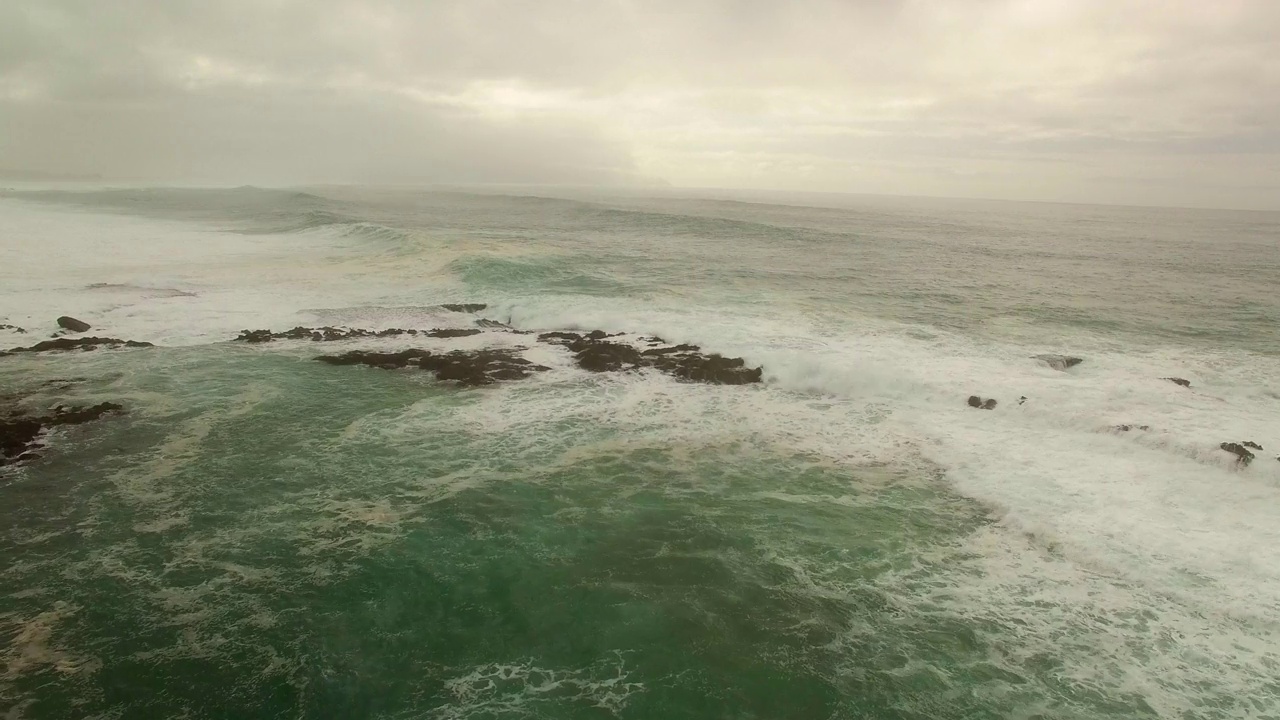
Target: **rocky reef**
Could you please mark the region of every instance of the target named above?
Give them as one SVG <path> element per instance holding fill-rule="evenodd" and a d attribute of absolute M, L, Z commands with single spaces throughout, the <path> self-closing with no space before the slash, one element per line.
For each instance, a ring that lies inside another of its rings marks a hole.
<path fill-rule="evenodd" d="M 15 407 L 7 408 L 0 416 L 0 466 L 23 463 L 38 458 L 38 450 L 43 447 L 48 430 L 55 427 L 81 424 L 97 420 L 105 415 L 123 412 L 123 406 L 113 403 L 106 402 L 85 407 L 69 406 L 58 406 L 42 416 L 23 412 Z"/>
<path fill-rule="evenodd" d="M 445 353 L 435 353 L 425 350 L 411 349 L 397 352 L 352 351 L 339 355 L 319 356 L 316 360 L 333 365 L 365 365 L 382 369 L 414 368 L 434 373 L 437 379 L 456 382 L 460 387 L 474 387 L 494 384 L 499 381 L 524 379 L 536 372 L 550 370 L 520 357 L 517 350 L 493 349 L 470 351 L 457 350 Z"/>
<path fill-rule="evenodd" d="M 539 341 L 565 347 L 572 352 L 579 367 L 592 372 L 626 371 L 648 368 L 656 369 L 684 381 L 731 385 L 758 383 L 762 381 L 762 368 L 749 368 L 742 358 L 725 357 L 718 354 L 704 354 L 699 347 L 685 344 L 680 345 L 652 347 L 642 350 L 628 343 L 610 340 L 611 336 L 599 329 L 586 334 L 571 332 L 552 332 L 539 335 Z M 650 344 L 667 345 L 659 339 L 649 339 Z"/>
<path fill-rule="evenodd" d="M 116 349 L 124 347 L 133 348 L 153 347 L 152 343 L 111 338 L 89 337 L 81 338 L 58 338 L 41 342 L 29 347 L 14 348 L 7 352 L 0 354 L 0 356 L 23 353 L 59 352 L 75 350 L 91 351 L 101 348 Z"/>

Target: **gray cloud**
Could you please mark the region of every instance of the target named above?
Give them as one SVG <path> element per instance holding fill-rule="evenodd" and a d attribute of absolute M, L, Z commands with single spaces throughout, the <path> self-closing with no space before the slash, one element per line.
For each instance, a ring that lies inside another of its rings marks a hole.
<path fill-rule="evenodd" d="M 1263 0 L 981 0 L 944 3 L 921 0 L 815 0 L 790 4 L 755 0 L 546 0 L 540 2 L 369 0 L 116 0 L 13 0 L 0 6 L 0 166 L 150 180 L 229 182 L 540 182 L 599 184 L 668 181 L 679 185 L 1265 207 L 1280 204 L 1280 3 Z"/>

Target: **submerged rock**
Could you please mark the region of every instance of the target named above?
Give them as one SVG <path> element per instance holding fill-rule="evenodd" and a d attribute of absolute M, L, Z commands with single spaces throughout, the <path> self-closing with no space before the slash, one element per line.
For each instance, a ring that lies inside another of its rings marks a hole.
<path fill-rule="evenodd" d="M 468 313 L 473 313 L 478 312 L 487 308 L 487 304 L 467 303 L 462 304 L 442 304 L 441 307 L 451 312 Z"/>
<path fill-rule="evenodd" d="M 1064 371 L 1083 362 L 1082 358 L 1070 356 L 1050 354 L 1036 355 L 1032 358 L 1040 361 L 1053 369 L 1060 371 Z"/>
<path fill-rule="evenodd" d="M 30 347 L 13 348 L 9 353 L 19 353 L 82 350 L 90 351 L 101 347 L 116 349 L 123 347 L 135 348 L 148 347 L 154 347 L 152 343 L 135 341 L 128 341 L 111 338 L 85 337 L 83 338 L 61 338 L 44 341 Z"/>
<path fill-rule="evenodd" d="M 1237 464 L 1241 466 L 1247 466 L 1255 459 L 1255 455 L 1243 446 L 1237 443 L 1224 442 L 1220 446 L 1221 449 L 1237 456 Z"/>
<path fill-rule="evenodd" d="M 1161 379 L 1163 379 L 1174 383 L 1183 387 L 1189 388 L 1191 385 L 1190 381 L 1182 378 L 1172 377 L 1166 377 Z"/>
<path fill-rule="evenodd" d="M 123 406 L 113 403 L 101 403 L 90 407 L 58 406 L 45 415 L 30 415 L 10 410 L 7 416 L 0 416 L 0 466 L 28 461 L 38 457 L 35 451 L 42 447 L 45 433 L 51 427 L 81 424 L 96 420 L 107 414 L 123 412 Z"/>
<path fill-rule="evenodd" d="M 75 333 L 84 332 L 92 329 L 89 324 L 74 318 L 67 316 L 60 316 L 56 321 L 60 327 Z"/>
<path fill-rule="evenodd" d="M 688 344 L 662 348 L 650 348 L 642 351 L 627 343 L 608 341 L 609 335 L 600 329 L 586 334 L 567 332 L 549 332 L 538 336 L 542 342 L 564 346 L 573 352 L 580 368 L 593 372 L 628 371 L 643 368 L 654 368 L 684 381 L 732 385 L 758 383 L 762 381 L 762 368 L 748 368 L 743 358 L 730 358 L 715 354 L 703 354 L 699 347 Z"/>
<path fill-rule="evenodd" d="M 394 369 L 412 367 L 435 373 L 437 379 L 456 382 L 462 387 L 472 387 L 492 384 L 498 381 L 523 379 L 535 372 L 545 371 L 550 369 L 522 358 L 513 350 L 503 350 L 454 351 L 447 353 L 433 353 L 426 350 L 412 349 L 396 352 L 377 352 L 353 351 L 334 356 L 319 356 L 317 360 L 334 365 L 364 365 L 384 369 Z"/>

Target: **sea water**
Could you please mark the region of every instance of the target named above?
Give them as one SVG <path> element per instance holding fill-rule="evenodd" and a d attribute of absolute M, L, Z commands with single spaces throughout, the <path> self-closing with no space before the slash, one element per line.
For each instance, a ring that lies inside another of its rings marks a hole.
<path fill-rule="evenodd" d="M 91 322 L 94 335 L 153 342 L 157 348 L 0 357 L 0 392 L 29 408 L 119 401 L 128 414 L 56 431 L 39 461 L 0 470 L 0 708 L 11 718 L 1280 718 L 1280 214 L 865 197 L 560 191 L 464 192 L 353 188 L 219 190 L 12 191 L 0 194 L 0 321 L 29 331 L 0 331 L 3 348 L 46 340 L 63 313 Z M 371 329 L 473 327 L 483 318 L 523 330 L 601 330 L 657 335 L 763 366 L 765 383 L 738 387 L 683 383 L 657 372 L 586 373 L 565 350 L 498 327 L 469 338 L 231 343 L 239 330 L 328 324 Z M 515 348 L 550 371 L 492 387 L 460 389 L 422 373 L 314 363 L 321 352 L 382 348 Z M 1267 448 L 1247 467 L 1218 445 L 1247 439 Z M 1031 358 L 1047 352 L 1085 358 L 1064 372 Z M 449 312 L 442 303 L 486 303 L 479 313 Z M 999 400 L 992 412 L 968 407 L 968 395 Z"/>

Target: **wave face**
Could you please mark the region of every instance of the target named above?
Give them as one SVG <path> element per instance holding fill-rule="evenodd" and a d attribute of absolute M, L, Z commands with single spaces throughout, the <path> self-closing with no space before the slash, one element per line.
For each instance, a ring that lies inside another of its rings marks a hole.
<path fill-rule="evenodd" d="M 766 204 L 687 196 L 509 195 L 352 188 L 242 189 L 3 193 L 0 214 L 13 241 L 0 246 L 0 341 L 29 346 L 53 333 L 57 315 L 77 316 L 102 335 L 157 343 L 151 351 L 0 357 L 0 393 L 27 407 L 119 401 L 128 414 L 49 437 L 42 459 L 0 474 L 1 704 L 17 717 L 334 717 L 1258 718 L 1280 715 L 1280 357 L 1280 218 L 1277 214 L 869 198 Z M 226 342 L 242 330 L 299 326 L 480 329 L 461 338 L 346 340 L 325 346 L 448 349 L 506 348 L 550 369 L 528 379 L 463 391 L 417 373 L 322 365 L 307 340 L 249 346 Z M 765 383 L 738 387 L 683 383 L 657 372 L 587 373 L 561 348 L 512 331 L 618 331 L 692 344 L 763 367 Z M 1219 446 L 1248 440 L 1266 448 L 1247 466 Z M 1070 367 L 1034 359 L 1041 354 L 1084 358 Z M 970 394 L 999 401 L 991 411 L 969 407 Z"/>

